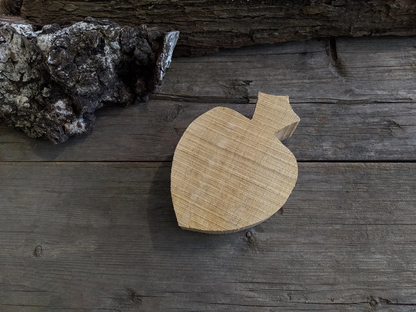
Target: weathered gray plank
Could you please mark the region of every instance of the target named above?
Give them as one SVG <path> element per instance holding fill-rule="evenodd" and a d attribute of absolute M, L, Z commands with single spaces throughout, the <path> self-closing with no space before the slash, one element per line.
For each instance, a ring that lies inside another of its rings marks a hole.
<path fill-rule="evenodd" d="M 332 103 L 362 101 L 371 102 L 407 102 L 416 100 L 415 84 L 416 80 L 416 37 L 398 38 L 389 37 L 385 38 L 339 38 L 330 40 L 313 40 L 305 42 L 283 43 L 271 46 L 263 46 L 224 51 L 214 55 L 196 58 L 182 58 L 174 59 L 161 91 L 168 98 L 196 98 L 225 101 L 223 99 L 245 102 L 256 97 L 259 91 L 272 94 L 289 95 L 293 102 L 327 102 Z"/>
<path fill-rule="evenodd" d="M 176 224 L 169 193 L 170 163 L 58 163 L 50 162 L 28 163 L 6 163 L 0 163 L 0 243 L 0 309 L 4 311 L 172 311 L 413 311 L 416 305 L 416 250 L 414 242 L 416 225 L 416 163 L 400 164 L 300 163 L 298 184 L 282 211 L 262 224 L 248 231 L 229 235 L 208 235 L 183 231 Z"/>
<path fill-rule="evenodd" d="M 4 127 L 0 128 L 0 161 L 39 161 L 46 160 L 69 161 L 160 161 L 171 160 L 176 145 L 188 125 L 201 114 L 218 105 L 228 106 L 251 118 L 255 104 L 201 104 L 151 100 L 146 104 L 142 104 L 125 109 L 121 108 L 105 108 L 99 112 L 96 128 L 92 134 L 69 141 L 61 145 L 54 145 L 47 141 L 35 140 Z M 396 103 L 394 104 L 293 104 L 293 108 L 300 117 L 301 121 L 293 136 L 284 142 L 299 160 L 410 160 L 416 160 L 416 103 Z"/>
<path fill-rule="evenodd" d="M 254 103 L 258 91 L 274 94 L 288 94 L 302 120 L 294 137 L 287 142 L 300 160 L 414 160 L 413 151 L 415 143 L 415 118 L 416 48 L 416 37 L 404 38 L 373 38 L 351 39 L 342 38 L 332 42 L 318 40 L 224 51 L 215 55 L 197 58 L 183 58 L 175 59 L 160 93 L 153 99 L 168 99 L 175 103 L 153 102 L 126 109 L 104 109 L 100 114 L 95 132 L 59 146 L 53 146 L 39 140 L 28 139 L 0 126 L 0 160 L 58 160 L 62 161 L 71 160 L 157 161 L 170 159 L 181 132 L 194 118 L 216 105 L 228 105 L 247 115 L 252 114 L 253 106 L 234 106 L 229 103 Z M 360 104 L 353 107 L 321 105 L 327 103 Z M 364 104 L 391 102 L 395 105 L 379 105 L 372 107 Z M 191 101 L 211 104 L 195 108 Z M 318 105 L 309 105 L 314 102 Z"/>

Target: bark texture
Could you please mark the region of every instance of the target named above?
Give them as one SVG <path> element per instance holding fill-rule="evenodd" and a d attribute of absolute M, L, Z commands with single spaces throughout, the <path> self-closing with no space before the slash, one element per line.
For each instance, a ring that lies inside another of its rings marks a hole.
<path fill-rule="evenodd" d="M 199 55 L 217 51 L 221 48 L 234 48 L 248 45 L 267 44 L 285 41 L 304 40 L 316 37 L 379 35 L 416 35 L 416 0 L 378 0 L 368 1 L 346 0 L 201 0 L 182 1 L 164 0 L 157 1 L 151 0 L 136 1 L 122 0 L 102 1 L 82 0 L 24 0 L 21 13 L 33 23 L 42 24 L 54 23 L 65 24 L 81 20 L 88 16 L 103 19 L 110 19 L 124 25 L 139 25 L 143 23 L 160 27 L 166 30 L 177 29 L 182 32 L 175 55 Z"/>
<path fill-rule="evenodd" d="M 4 22 L 0 24 L 0 117 L 8 126 L 23 131 L 31 137 L 44 137 L 55 143 L 65 142 L 69 137 L 85 133 L 92 129 L 95 120 L 94 111 L 106 104 L 116 104 L 127 106 L 139 101 L 146 101 L 150 93 L 158 89 L 166 69 L 170 63 L 172 53 L 178 37 L 178 32 L 165 33 L 155 30 L 150 30 L 145 26 L 135 28 L 123 27 L 111 22 L 99 22 L 90 18 L 66 28 L 61 28 L 57 25 L 48 25 L 37 31 L 29 25 L 15 24 Z"/>
<path fill-rule="evenodd" d="M 13 15 L 20 15 L 20 11 L 23 1 L 24 0 L 0 0 L 0 14 Z"/>

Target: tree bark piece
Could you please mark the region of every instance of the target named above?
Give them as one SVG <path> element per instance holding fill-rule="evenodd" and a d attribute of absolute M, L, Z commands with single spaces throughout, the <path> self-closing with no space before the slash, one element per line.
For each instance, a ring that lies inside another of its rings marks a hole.
<path fill-rule="evenodd" d="M 349 0 L 291 0 L 275 1 L 253 0 L 218 1 L 214 0 L 182 1 L 162 0 L 156 2 L 152 0 L 136 1 L 118 0 L 114 1 L 56 0 L 25 0 L 21 9 L 22 15 L 34 23 L 42 24 L 53 23 L 65 24 L 81 20 L 88 16 L 103 19 L 110 19 L 124 25 L 137 25 L 144 23 L 161 27 L 166 30 L 177 29 L 181 31 L 181 37 L 175 55 L 199 55 L 217 51 L 221 48 L 234 48 L 248 45 L 267 44 L 295 40 L 305 40 L 316 37 L 379 35 L 416 35 L 416 6 L 413 1 L 390 0 L 359 1 Z"/>
<path fill-rule="evenodd" d="M 95 121 L 94 111 L 106 104 L 117 104 L 127 106 L 139 101 L 146 101 L 150 93 L 158 89 L 168 66 L 178 37 L 178 32 L 165 33 L 142 26 L 137 28 L 119 26 L 110 22 L 98 22 L 91 18 L 63 29 L 56 25 L 47 25 L 37 32 L 29 25 L 6 23 L 0 23 L 0 117 L 8 126 L 23 131 L 31 137 L 44 137 L 55 143 L 65 142 L 68 138 L 90 131 Z"/>

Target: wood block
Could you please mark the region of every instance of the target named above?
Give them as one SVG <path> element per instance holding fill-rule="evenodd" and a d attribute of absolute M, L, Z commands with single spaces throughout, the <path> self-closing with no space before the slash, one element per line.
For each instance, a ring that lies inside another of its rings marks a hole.
<path fill-rule="evenodd" d="M 190 124 L 177 145 L 173 159 L 171 177 L 171 192 L 174 207 L 179 226 L 184 229 L 208 233 L 232 233 L 261 223 L 280 209 L 286 201 L 295 185 L 298 173 L 296 158 L 280 141 L 291 136 L 300 120 L 290 107 L 288 96 L 276 96 L 259 93 L 254 115 L 251 120 L 235 111 L 225 107 L 217 107 L 203 114 Z"/>

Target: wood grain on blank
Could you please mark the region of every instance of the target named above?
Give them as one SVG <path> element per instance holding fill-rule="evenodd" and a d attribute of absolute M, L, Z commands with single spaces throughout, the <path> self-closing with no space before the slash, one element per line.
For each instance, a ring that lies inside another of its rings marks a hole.
<path fill-rule="evenodd" d="M 260 93 L 254 115 L 251 120 L 233 110 L 223 107 L 217 107 L 198 117 L 185 131 L 175 151 L 172 167 L 171 190 L 174 207 L 179 226 L 184 229 L 210 233 L 231 233 L 247 228 L 262 222 L 274 214 L 286 201 L 295 185 L 298 173 L 296 158 L 280 141 L 290 136 L 298 124 L 300 119 L 292 110 L 287 96 L 274 96 Z"/>

